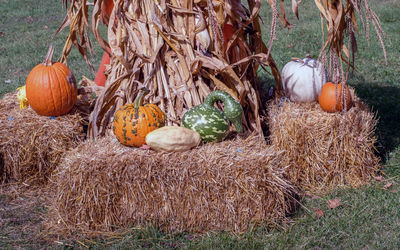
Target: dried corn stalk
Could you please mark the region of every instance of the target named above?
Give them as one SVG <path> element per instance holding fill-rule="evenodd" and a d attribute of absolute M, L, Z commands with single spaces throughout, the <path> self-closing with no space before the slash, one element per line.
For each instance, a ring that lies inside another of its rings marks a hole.
<path fill-rule="evenodd" d="M 386 52 L 383 40 L 384 33 L 377 15 L 370 8 L 367 0 L 314 0 L 321 14 L 322 31 L 325 37 L 325 41 L 321 51 L 320 56 L 327 67 L 329 75 L 333 82 L 342 82 L 346 83 L 351 68 L 354 68 L 354 55 L 357 51 L 356 34 L 359 30 L 356 18 L 356 14 L 358 15 L 366 34 L 367 39 L 369 42 L 369 26 L 371 22 L 374 27 L 380 42 L 382 46 L 385 60 L 387 62 Z M 326 23 L 326 26 L 323 25 L 323 19 Z"/>
<path fill-rule="evenodd" d="M 106 86 L 98 97 L 89 119 L 89 135 L 93 137 L 104 135 L 109 128 L 115 111 L 124 104 L 132 102 L 140 88 L 147 87 L 151 91 L 147 101 L 157 104 L 167 115 L 168 125 L 180 124 L 180 119 L 188 109 L 201 103 L 211 90 L 220 89 L 229 93 L 241 103 L 244 109 L 243 121 L 245 130 L 257 131 L 262 136 L 261 121 L 265 111 L 261 108 L 259 84 L 257 80 L 257 71 L 259 66 L 268 66 L 280 89 L 280 74 L 270 53 L 275 35 L 276 21 L 278 17 L 284 27 L 290 28 L 291 24 L 287 20 L 283 4 L 285 0 L 280 0 L 280 14 L 277 7 L 277 0 L 267 0 L 273 12 L 268 48 L 262 41 L 258 13 L 261 6 L 261 0 L 247 0 L 247 7 L 239 0 L 114 0 L 114 8 L 109 19 L 107 43 L 99 34 L 98 27 L 102 20 L 101 9 L 105 0 L 93 0 L 91 26 L 89 26 L 89 3 L 85 0 L 71 0 L 68 9 L 68 1 L 62 0 L 69 11 L 60 29 L 70 26 L 70 34 L 66 41 L 63 52 L 64 62 L 74 44 L 87 61 L 87 50 L 91 51 L 92 47 L 88 34 L 88 29 L 92 30 L 100 46 L 105 50 L 108 45 L 111 49 L 111 62 L 106 71 L 107 77 Z M 352 58 L 356 48 L 354 31 L 358 29 L 353 12 L 362 16 L 365 12 L 367 28 L 371 19 L 381 39 L 379 21 L 368 5 L 366 0 L 347 0 L 347 6 L 340 0 L 315 0 L 316 5 L 326 20 L 328 33 L 321 54 L 322 61 L 330 63 L 330 72 L 333 80 L 344 79 L 343 61 L 352 67 Z M 230 25 L 235 30 L 231 38 L 225 42 L 224 29 Z M 292 0 L 292 9 L 298 17 L 297 8 L 300 1 Z M 346 33 L 349 37 L 350 51 L 344 44 Z M 360 2 L 364 6 L 363 13 L 360 8 Z"/>

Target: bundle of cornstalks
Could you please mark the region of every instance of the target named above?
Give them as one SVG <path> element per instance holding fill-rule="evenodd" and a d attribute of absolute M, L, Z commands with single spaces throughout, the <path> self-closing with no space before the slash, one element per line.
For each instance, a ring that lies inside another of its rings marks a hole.
<path fill-rule="evenodd" d="M 278 17 L 284 27 L 290 28 L 284 9 L 283 0 L 280 1 L 280 12 L 276 0 L 268 0 L 272 13 L 271 29 L 268 47 L 263 43 L 258 13 L 261 7 L 261 0 L 248 0 L 246 4 L 238 0 L 114 0 L 110 16 L 105 18 L 102 12 L 108 1 L 96 0 L 91 3 L 85 0 L 62 0 L 69 11 L 59 30 L 69 25 L 70 31 L 63 50 L 63 60 L 66 60 L 73 44 L 77 47 L 89 64 L 88 49 L 92 51 L 92 44 L 87 33 L 89 26 L 89 11 L 92 12 L 91 29 L 101 47 L 106 51 L 110 48 L 111 61 L 106 70 L 107 79 L 105 88 L 98 97 L 89 119 L 89 134 L 94 137 L 105 134 L 110 125 L 115 111 L 124 104 L 133 101 L 139 89 L 143 87 L 150 89 L 147 101 L 158 105 L 167 115 L 167 125 L 179 124 L 184 113 L 194 106 L 200 104 L 211 91 L 218 89 L 226 91 L 242 104 L 244 111 L 242 120 L 245 130 L 256 131 L 262 136 L 261 121 L 265 113 L 260 101 L 261 89 L 257 76 L 258 66 L 268 66 L 277 84 L 277 89 L 280 90 L 280 73 L 271 55 L 272 41 L 276 40 L 275 33 Z M 321 51 L 321 58 L 329 66 L 331 77 L 336 80 L 346 80 L 344 72 L 349 70 L 356 50 L 355 39 L 355 32 L 358 28 L 355 17 L 356 12 L 360 17 L 365 29 L 369 31 L 369 21 L 371 20 L 381 40 L 379 21 L 368 5 L 367 0 L 347 0 L 346 6 L 342 0 L 315 0 L 316 5 L 326 20 L 328 32 L 325 43 Z M 101 37 L 98 29 L 101 22 L 108 23 L 107 42 Z M 292 7 L 296 15 L 299 2 L 292 0 Z M 349 65 L 347 70 L 343 68 L 342 61 Z M 349 46 L 345 46 L 346 34 Z M 90 3 L 95 7 L 89 9 Z"/>

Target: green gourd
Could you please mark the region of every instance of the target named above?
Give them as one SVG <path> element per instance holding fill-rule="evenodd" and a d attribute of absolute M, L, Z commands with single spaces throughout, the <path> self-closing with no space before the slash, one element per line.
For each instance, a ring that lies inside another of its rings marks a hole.
<path fill-rule="evenodd" d="M 185 113 L 182 119 L 182 125 L 199 133 L 201 137 L 205 142 L 220 141 L 225 138 L 229 131 L 229 124 L 227 120 L 231 121 L 235 127 L 236 131 L 242 132 L 241 118 L 243 110 L 240 104 L 230 95 L 224 91 L 218 90 L 210 93 L 205 99 L 203 103 L 194 107 Z M 222 101 L 224 105 L 224 112 L 214 107 L 214 103 L 218 100 Z"/>

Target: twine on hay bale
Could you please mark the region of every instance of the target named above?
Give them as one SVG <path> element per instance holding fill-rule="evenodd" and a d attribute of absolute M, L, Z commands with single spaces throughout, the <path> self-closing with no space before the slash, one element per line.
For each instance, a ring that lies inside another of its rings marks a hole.
<path fill-rule="evenodd" d="M 289 180 L 304 191 L 319 192 L 325 192 L 337 187 L 346 186 L 356 187 L 366 183 L 373 178 L 380 166 L 380 160 L 375 153 L 375 147 L 376 139 L 374 134 L 377 123 L 376 116 L 370 112 L 368 106 L 359 99 L 352 90 L 353 102 L 353 107 L 346 112 L 331 114 L 323 111 L 317 103 L 302 104 L 283 101 L 276 99 L 268 104 L 269 115 L 268 120 L 271 144 L 279 150 L 285 150 L 287 165 L 290 166 L 287 171 Z"/>
<path fill-rule="evenodd" d="M 87 141 L 68 153 L 51 178 L 55 193 L 51 200 L 52 207 L 47 223 L 50 232 L 64 233 L 79 232 L 90 235 L 109 232 L 116 228 L 138 225 L 155 224 L 162 230 L 169 232 L 202 232 L 212 230 L 226 230 L 234 232 L 243 232 L 256 223 L 279 223 L 284 221 L 285 216 L 295 208 L 296 189 L 283 178 L 285 170 L 280 163 L 282 153 L 267 145 L 256 136 L 217 143 L 204 145 L 186 152 L 158 153 L 154 151 L 122 146 L 115 138 L 107 136 L 96 141 Z"/>
<path fill-rule="evenodd" d="M 46 183 L 50 174 L 60 161 L 67 150 L 76 146 L 83 140 L 85 135 L 83 131 L 82 119 L 78 113 L 72 113 L 52 119 L 48 117 L 38 115 L 29 107 L 26 109 L 21 110 L 16 96 L 16 92 L 5 95 L 0 101 L 0 183 L 8 181 L 11 179 L 28 184 L 41 184 Z"/>

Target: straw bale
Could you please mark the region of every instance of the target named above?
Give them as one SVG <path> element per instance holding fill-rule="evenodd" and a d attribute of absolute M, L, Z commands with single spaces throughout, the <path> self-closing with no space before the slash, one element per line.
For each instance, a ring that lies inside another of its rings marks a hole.
<path fill-rule="evenodd" d="M 26 109 L 21 110 L 16 96 L 16 92 L 5 95 L 0 101 L 0 183 L 13 180 L 27 184 L 45 184 L 50 174 L 60 161 L 64 154 L 67 150 L 76 146 L 84 139 L 85 135 L 83 131 L 82 120 L 78 114 L 74 113 L 69 114 L 52 119 L 48 117 L 38 115 L 29 107 Z"/>
<path fill-rule="evenodd" d="M 283 178 L 286 169 L 280 165 L 281 153 L 267 145 L 257 137 L 253 136 L 246 139 L 236 139 L 219 143 L 211 143 L 183 152 L 162 153 L 138 148 L 128 148 L 119 143 L 114 137 L 107 136 L 94 142 L 89 140 L 68 153 L 51 178 L 56 192 L 51 202 L 52 206 L 46 228 L 57 234 L 77 231 L 89 235 L 108 232 L 119 227 L 136 226 L 152 224 L 167 232 L 202 232 L 212 230 L 227 230 L 233 232 L 241 232 L 258 223 L 279 223 L 284 221 L 285 216 L 295 208 L 295 188 Z"/>
<path fill-rule="evenodd" d="M 269 115 L 268 122 L 270 133 L 270 142 L 280 150 L 285 150 L 286 157 L 282 160 L 286 160 L 289 167 L 287 178 L 293 183 L 297 184 L 302 190 L 314 192 L 325 192 L 337 187 L 351 186 L 356 187 L 369 181 L 380 167 L 380 160 L 376 153 L 375 145 L 376 141 L 375 132 L 377 121 L 375 114 L 371 113 L 367 105 L 360 100 L 352 90 L 353 102 L 354 106 L 346 112 L 336 113 L 328 113 L 323 111 L 317 103 L 302 104 L 284 101 L 284 99 L 276 99 L 268 104 Z"/>

